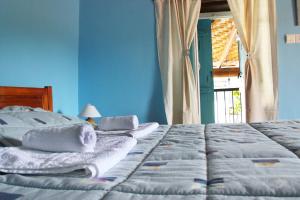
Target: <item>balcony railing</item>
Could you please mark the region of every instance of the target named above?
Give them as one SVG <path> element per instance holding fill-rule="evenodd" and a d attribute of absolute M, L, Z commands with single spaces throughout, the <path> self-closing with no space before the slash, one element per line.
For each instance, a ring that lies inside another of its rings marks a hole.
<path fill-rule="evenodd" d="M 239 123 L 243 122 L 243 110 L 241 94 L 239 88 L 225 88 L 223 89 L 215 89 L 214 91 L 215 105 L 215 122 L 218 123 Z"/>

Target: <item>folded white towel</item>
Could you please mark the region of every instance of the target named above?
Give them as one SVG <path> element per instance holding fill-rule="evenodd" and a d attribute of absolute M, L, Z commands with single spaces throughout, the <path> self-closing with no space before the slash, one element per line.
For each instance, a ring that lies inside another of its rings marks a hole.
<path fill-rule="evenodd" d="M 146 136 L 156 130 L 159 126 L 160 125 L 156 122 L 151 122 L 153 123 L 148 123 L 140 124 L 140 126 L 135 130 L 128 132 L 135 138 L 140 138 Z"/>
<path fill-rule="evenodd" d="M 132 115 L 128 116 L 124 116 L 108 117 L 102 117 L 98 126 L 99 130 L 107 131 L 120 130 L 132 130 L 138 128 L 139 124 L 139 123 L 138 119 L 136 115 Z"/>
<path fill-rule="evenodd" d="M 144 137 L 156 130 L 159 126 L 160 125 L 156 122 L 153 122 L 149 123 L 144 123 L 139 125 L 137 129 L 133 130 L 127 130 L 109 131 L 95 131 L 100 134 L 112 135 L 125 134 L 130 135 L 135 138 L 139 138 Z"/>
<path fill-rule="evenodd" d="M 53 127 L 47 128 L 33 129 L 24 134 L 22 140 L 22 145 L 27 148 L 35 149 L 39 150 L 55 152 L 93 152 L 96 144 L 97 139 L 96 134 L 92 126 L 85 124 L 80 125 L 76 125 L 65 127 Z"/>
<path fill-rule="evenodd" d="M 22 147 L 10 147 L 0 148 L 0 171 L 7 173 L 34 174 L 63 174 L 70 173 L 74 176 L 83 176 L 92 178 L 101 176 L 123 159 L 124 159 L 131 149 L 136 145 L 137 141 L 135 138 L 126 136 L 127 135 L 110 136 L 98 134 L 97 143 L 95 148 L 95 152 L 87 153 L 68 152 L 60 153 L 56 153 L 26 149 Z M 76 170 L 81 170 L 79 171 L 73 172 Z"/>

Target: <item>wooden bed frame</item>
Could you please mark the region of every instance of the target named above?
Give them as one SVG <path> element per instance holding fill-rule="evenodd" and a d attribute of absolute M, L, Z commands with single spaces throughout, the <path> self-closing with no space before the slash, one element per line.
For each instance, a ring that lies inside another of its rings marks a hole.
<path fill-rule="evenodd" d="M 37 107 L 42 108 L 49 111 L 53 111 L 52 89 L 52 87 L 51 86 L 47 86 L 43 88 L 20 87 L 14 87 L 0 86 L 0 109 L 6 106 L 28 106 L 36 108 Z"/>

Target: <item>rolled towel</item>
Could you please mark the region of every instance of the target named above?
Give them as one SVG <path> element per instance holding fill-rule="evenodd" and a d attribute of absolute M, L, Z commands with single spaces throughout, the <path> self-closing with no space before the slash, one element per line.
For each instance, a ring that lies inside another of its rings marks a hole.
<path fill-rule="evenodd" d="M 118 136 L 116 135 L 121 135 L 125 136 L 125 135 L 130 137 L 130 136 L 137 139 L 144 137 L 155 131 L 159 126 L 160 125 L 156 122 L 152 122 L 150 123 L 145 123 L 139 124 L 138 128 L 133 130 L 125 130 L 109 131 L 97 130 L 95 131 L 99 134 L 109 135 L 113 135 Z"/>
<path fill-rule="evenodd" d="M 53 152 L 94 152 L 95 147 L 97 140 L 96 134 L 92 126 L 85 124 L 80 125 L 76 125 L 65 127 L 53 127 L 47 128 L 33 129 L 24 134 L 22 138 L 22 145 L 27 148 Z"/>
<path fill-rule="evenodd" d="M 138 128 L 139 124 L 139 123 L 138 119 L 136 115 L 132 115 L 128 116 L 123 116 L 109 117 L 105 117 L 101 118 L 98 128 L 99 128 L 99 130 L 107 131 L 120 130 L 132 130 Z"/>
<path fill-rule="evenodd" d="M 128 133 L 130 134 L 135 138 L 141 138 L 146 136 L 156 130 L 159 126 L 160 125 L 156 122 L 150 122 L 152 123 L 148 123 L 140 124 L 138 128 L 139 129 L 134 130 Z"/>

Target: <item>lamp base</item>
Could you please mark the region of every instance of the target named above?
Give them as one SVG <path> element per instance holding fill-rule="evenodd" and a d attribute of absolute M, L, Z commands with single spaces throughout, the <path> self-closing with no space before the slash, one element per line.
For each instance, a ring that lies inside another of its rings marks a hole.
<path fill-rule="evenodd" d="M 94 119 L 89 117 L 85 120 L 88 122 L 88 123 L 95 127 L 96 125 L 96 123 Z"/>

